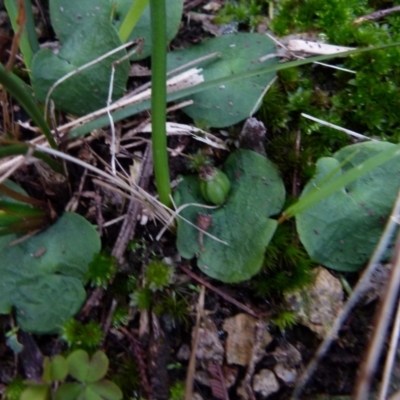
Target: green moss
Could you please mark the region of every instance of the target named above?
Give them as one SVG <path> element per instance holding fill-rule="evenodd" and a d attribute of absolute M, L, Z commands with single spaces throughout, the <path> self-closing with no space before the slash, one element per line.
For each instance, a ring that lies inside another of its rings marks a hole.
<path fill-rule="evenodd" d="M 99 323 L 92 321 L 86 324 L 84 324 L 74 319 L 71 319 L 64 324 L 62 328 L 62 337 L 68 344 L 72 350 L 77 349 L 83 349 L 92 352 L 97 349 L 101 342 L 103 335 L 101 327 Z"/>
<path fill-rule="evenodd" d="M 224 24 L 232 22 L 236 22 L 244 25 L 250 28 L 250 30 L 254 30 L 258 24 L 268 12 L 268 5 L 271 0 L 241 0 L 237 1 L 228 1 L 219 12 L 213 22 L 217 24 Z"/>
<path fill-rule="evenodd" d="M 106 288 L 109 282 L 113 277 L 117 270 L 116 263 L 116 259 L 104 253 L 99 254 L 95 255 L 93 261 L 89 264 L 88 269 L 87 278 L 91 281 L 94 286 Z"/>
<path fill-rule="evenodd" d="M 185 390 L 185 386 L 184 382 L 180 382 L 179 380 L 179 382 L 175 382 L 169 389 L 169 396 L 170 400 L 183 400 L 184 398 Z"/>
<path fill-rule="evenodd" d="M 313 264 L 305 251 L 299 243 L 296 237 L 295 231 L 289 222 L 284 225 L 280 225 L 277 230 L 272 240 L 267 248 L 265 256 L 264 267 L 262 271 L 251 283 L 256 294 L 261 297 L 270 296 L 275 297 L 294 290 L 299 289 L 304 287 L 312 282 L 312 270 Z"/>
<path fill-rule="evenodd" d="M 14 379 L 8 384 L 6 389 L 4 393 L 4 400 L 19 400 L 23 391 L 27 386 L 21 378 L 18 377 Z"/>
<path fill-rule="evenodd" d="M 305 113 L 368 136 L 375 136 L 398 143 L 400 128 L 398 109 L 400 101 L 400 48 L 394 47 L 388 49 L 369 52 L 331 61 L 330 63 L 352 70 L 356 73 L 339 71 L 316 65 L 282 71 L 279 75 L 279 80 L 266 96 L 261 112 L 270 132 L 276 135 L 283 133 L 301 131 L 303 149 L 316 143 L 305 141 L 305 135 L 317 135 L 321 145 L 316 147 L 315 156 L 321 156 L 325 151 L 332 152 L 349 143 L 349 139 L 342 134 L 302 118 L 300 114 Z M 367 0 L 335 0 L 328 2 L 321 0 L 300 1 L 296 0 L 287 0 L 279 3 L 277 12 L 271 26 L 277 36 L 294 33 L 323 34 L 328 43 L 347 46 L 362 47 L 400 41 L 400 16 L 392 15 L 377 21 L 365 21 L 360 24 L 353 23 L 357 18 L 375 10 Z"/>

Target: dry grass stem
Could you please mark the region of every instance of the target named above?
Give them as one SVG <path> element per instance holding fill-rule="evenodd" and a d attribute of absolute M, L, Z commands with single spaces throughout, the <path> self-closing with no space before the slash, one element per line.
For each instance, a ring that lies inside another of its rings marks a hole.
<path fill-rule="evenodd" d="M 345 133 L 358 139 L 362 140 L 366 140 L 377 141 L 377 140 L 367 136 L 358 133 L 339 126 L 325 121 L 309 115 L 304 113 L 301 113 L 301 117 L 302 115 L 303 117 L 319 123 L 320 124 Z"/>
<path fill-rule="evenodd" d="M 400 192 L 399 192 L 390 217 L 387 222 L 384 230 L 377 246 L 366 268 L 354 289 L 353 293 L 340 313 L 334 322 L 329 333 L 319 347 L 314 357 L 298 379 L 292 395 L 293 400 L 301 399 L 299 398 L 306 384 L 316 369 L 319 362 L 329 349 L 331 344 L 336 338 L 341 327 L 350 313 L 364 293 L 368 287 L 372 277 L 380 261 L 387 249 L 397 228 L 398 224 L 392 217 L 400 214 Z"/>

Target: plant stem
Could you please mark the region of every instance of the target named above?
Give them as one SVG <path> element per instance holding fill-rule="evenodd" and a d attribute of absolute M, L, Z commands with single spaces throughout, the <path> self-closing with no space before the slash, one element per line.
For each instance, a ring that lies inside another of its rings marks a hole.
<path fill-rule="evenodd" d="M 170 184 L 168 160 L 167 148 L 166 125 L 166 32 L 166 11 L 165 0 L 150 0 L 151 25 L 152 33 L 152 54 L 151 58 L 152 72 L 152 91 L 151 102 L 152 124 L 152 139 L 154 170 L 158 193 L 161 202 L 169 207 L 171 203 L 170 196 L 171 191 Z"/>

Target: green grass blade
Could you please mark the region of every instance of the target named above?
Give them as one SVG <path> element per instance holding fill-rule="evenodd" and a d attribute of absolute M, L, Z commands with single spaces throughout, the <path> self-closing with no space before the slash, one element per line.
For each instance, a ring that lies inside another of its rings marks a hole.
<path fill-rule="evenodd" d="M 30 69 L 31 63 L 33 56 L 33 50 L 31 46 L 31 41 L 35 42 L 34 38 L 29 39 L 28 31 L 30 35 L 32 33 L 30 29 L 27 29 L 28 24 L 32 24 L 32 21 L 28 22 L 29 18 L 33 18 L 32 13 L 30 8 L 30 13 L 27 13 L 27 1 L 24 0 L 25 12 L 27 20 L 27 26 L 24 27 L 20 40 L 19 45 L 21 52 L 23 56 L 24 62 L 27 68 Z M 14 31 L 16 34 L 20 28 L 17 21 L 18 17 L 18 6 L 16 0 L 5 0 L 4 3 Z M 37 43 L 36 32 L 35 34 L 36 41 Z"/>
<path fill-rule="evenodd" d="M 0 209 L 6 213 L 11 215 L 23 217 L 42 217 L 46 215 L 46 214 L 42 209 L 34 208 L 28 205 L 12 202 L 0 200 Z"/>
<path fill-rule="evenodd" d="M 119 35 L 122 42 L 123 43 L 127 42 L 128 38 L 135 27 L 142 14 L 149 2 L 149 0 L 134 0 L 131 7 L 125 17 L 119 29 Z"/>
<path fill-rule="evenodd" d="M 243 73 L 230 75 L 225 77 L 208 81 L 192 87 L 168 94 L 167 99 L 168 102 L 177 101 L 202 91 L 208 89 L 236 81 L 242 79 L 264 74 L 289 68 L 297 67 L 319 61 L 324 61 L 336 58 L 336 57 L 353 55 L 370 51 L 381 50 L 391 47 L 400 46 L 399 42 L 374 47 L 358 49 L 335 54 L 312 57 L 305 59 L 277 64 L 273 66 L 265 67 L 256 70 L 248 71 Z M 107 116 L 102 116 L 71 130 L 70 137 L 81 137 L 95 129 L 100 129 L 110 124 Z M 118 110 L 112 113 L 113 120 L 116 122 L 129 117 L 150 108 L 150 101 L 143 101 L 143 102 Z"/>
<path fill-rule="evenodd" d="M 284 211 L 283 216 L 279 219 L 281 220 L 290 218 L 300 213 L 352 182 L 376 168 L 392 159 L 400 154 L 400 145 L 397 145 L 392 148 L 378 154 L 359 165 L 349 170 L 339 177 L 330 182 L 323 185 L 309 193 L 296 203 L 292 205 Z"/>
<path fill-rule="evenodd" d="M 3 86 L 21 105 L 36 124 L 44 135 L 52 148 L 56 149 L 57 147 L 51 132 L 40 110 L 34 101 L 31 93 L 31 88 L 27 85 L 18 77 L 14 74 L 6 69 L 1 63 L 0 66 L 0 82 Z"/>
<path fill-rule="evenodd" d="M 29 149 L 29 144 L 18 144 L 16 145 L 11 145 L 0 147 L 0 158 L 12 156 L 17 155 L 26 155 Z M 62 174 L 64 173 L 62 166 L 56 161 L 46 154 L 42 153 L 38 151 L 33 151 L 32 156 L 37 158 L 45 162 L 52 169 L 56 172 Z"/>
<path fill-rule="evenodd" d="M 25 0 L 25 11 L 27 19 L 26 22 L 26 29 L 30 46 L 32 51 L 35 54 L 38 50 L 39 52 L 40 48 L 37 36 L 36 31 L 35 23 L 33 15 L 31 0 Z"/>

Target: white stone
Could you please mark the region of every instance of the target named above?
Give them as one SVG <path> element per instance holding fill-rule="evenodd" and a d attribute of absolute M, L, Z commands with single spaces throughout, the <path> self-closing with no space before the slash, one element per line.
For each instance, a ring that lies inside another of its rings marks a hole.
<path fill-rule="evenodd" d="M 253 390 L 261 395 L 266 398 L 271 394 L 277 392 L 279 389 L 279 384 L 273 372 L 267 369 L 262 369 L 258 374 L 254 375 L 253 380 Z"/>

